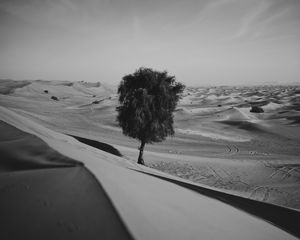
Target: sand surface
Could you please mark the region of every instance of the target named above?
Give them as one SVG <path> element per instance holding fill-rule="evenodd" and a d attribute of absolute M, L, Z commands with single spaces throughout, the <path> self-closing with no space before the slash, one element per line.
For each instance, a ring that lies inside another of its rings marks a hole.
<path fill-rule="evenodd" d="M 48 146 L 45 142 L 33 135 L 23 132 L 12 126 L 0 121 L 0 129 L 2 133 L 0 139 L 1 160 L 0 165 L 1 170 L 0 177 L 0 219 L 1 239 L 99 239 L 99 235 L 103 239 L 132 239 L 132 238 L 103 188 L 90 172 L 79 162 L 60 154 Z"/>
<path fill-rule="evenodd" d="M 154 168 L 191 181 L 226 190 L 230 190 L 236 194 L 249 198 L 293 208 L 300 209 L 300 147 L 300 132 L 299 119 L 300 99 L 299 88 L 291 86 L 267 86 L 263 87 L 219 87 L 187 88 L 175 114 L 175 136 L 162 143 L 145 146 L 145 160 L 147 165 Z M 117 97 L 114 91 L 102 84 L 91 85 L 83 82 L 74 83 L 68 82 L 35 81 L 22 87 L 22 82 L 18 84 L 3 82 L 6 90 L 9 94 L 0 95 L 0 104 L 13 110 L 20 114 L 56 131 L 96 141 L 112 146 L 130 161 L 135 162 L 138 154 L 138 142 L 123 135 L 115 120 L 116 116 Z M 264 113 L 250 113 L 251 106 L 260 106 L 264 109 Z M 51 96 L 57 96 L 59 101 L 52 100 Z"/>
<path fill-rule="evenodd" d="M 219 191 L 233 196 L 243 196 L 237 202 L 243 202 L 242 206 L 236 206 L 260 218 L 267 219 L 257 213 L 273 205 L 260 205 L 257 211 L 247 211 L 247 205 L 241 199 L 246 198 L 296 209 L 300 209 L 299 194 L 300 167 L 299 162 L 299 128 L 298 121 L 299 99 L 296 87 L 267 87 L 258 90 L 251 88 L 191 88 L 187 90 L 175 114 L 176 136 L 160 144 L 146 146 L 145 157 L 146 164 L 161 171 L 171 174 L 175 177 L 135 165 L 138 142 L 123 136 L 115 121 L 116 94 L 99 84 L 91 86 L 84 83 L 71 84 L 67 82 L 44 82 L 38 81 L 23 86 L 11 84 L 6 87 L 5 95 L 0 95 L 1 113 L 2 120 L 24 131 L 32 134 L 27 142 L 22 135 L 17 146 L 24 146 L 36 136 L 44 141 L 53 149 L 63 155 L 68 157 L 57 163 L 49 158 L 43 158 L 40 150 L 35 158 L 20 159 L 20 156 L 33 156 L 34 152 L 23 150 L 13 154 L 4 152 L 18 161 L 14 166 L 20 166 L 20 162 L 30 160 L 29 166 L 53 165 L 48 171 L 59 167 L 60 171 L 71 168 L 67 164 L 75 164 L 74 160 L 82 162 L 94 175 L 104 188 L 131 234 L 138 239 L 199 239 L 200 235 L 208 239 L 293 239 L 292 236 L 265 222 L 211 198 L 208 193 L 206 197 L 195 190 L 191 191 L 191 185 L 183 186 L 182 182 L 195 186 Z M 267 221 L 296 235 L 299 233 L 292 224 L 299 212 L 274 206 L 271 210 L 284 216 L 291 211 L 289 224 L 285 226 L 273 217 Z M 250 103 L 267 107 L 263 114 L 250 113 Z M 18 168 L 5 163 L 2 168 L 5 175 L 7 171 L 21 172 L 29 167 Z M 218 198 L 234 205 L 234 200 L 224 199 L 224 195 Z M 71 137 L 63 134 L 75 136 L 81 143 Z M 59 101 L 50 99 L 55 95 Z M 137 171 L 148 172 L 147 176 Z M 185 230 L 178 231 L 183 225 Z M 52 150 L 47 150 L 50 156 Z"/>

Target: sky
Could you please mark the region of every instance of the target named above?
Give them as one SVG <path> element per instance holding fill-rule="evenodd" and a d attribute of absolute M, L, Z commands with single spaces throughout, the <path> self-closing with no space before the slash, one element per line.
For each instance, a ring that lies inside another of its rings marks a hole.
<path fill-rule="evenodd" d="M 34 79 L 103 82 L 118 84 L 124 75 L 132 73 L 141 66 L 168 71 L 170 75 L 175 75 L 177 80 L 190 86 L 215 85 L 285 84 L 292 83 L 300 84 L 300 0 L 159 0 L 0 0 L 0 78 L 20 79 Z"/>

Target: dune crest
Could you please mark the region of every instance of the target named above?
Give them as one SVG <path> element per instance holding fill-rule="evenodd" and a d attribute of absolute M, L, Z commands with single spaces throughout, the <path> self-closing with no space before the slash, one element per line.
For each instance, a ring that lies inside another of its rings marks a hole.
<path fill-rule="evenodd" d="M 129 164 L 126 160 L 87 146 L 66 135 L 58 133 L 44 127 L 9 110 L 2 107 L 0 107 L 1 119 L 25 131 L 36 135 L 57 151 L 66 156 L 82 161 L 85 165 L 94 175 L 110 198 L 125 224 L 136 239 L 183 239 L 188 235 L 190 239 L 208 238 L 219 239 L 262 239 L 297 239 L 291 235 L 270 224 L 236 209 L 226 204 L 212 198 L 197 193 L 164 180 L 143 174 L 143 172 L 156 175 L 157 173 L 150 169 L 133 164 Z M 72 226 L 72 231 L 81 231 L 77 224 Z M 171 177 L 160 172 L 159 174 L 171 180 Z M 114 231 L 120 232 L 114 228 Z M 51 233 L 55 235 L 56 231 Z M 187 226 L 183 229 L 180 227 Z M 189 222 L 188 226 L 185 225 Z"/>

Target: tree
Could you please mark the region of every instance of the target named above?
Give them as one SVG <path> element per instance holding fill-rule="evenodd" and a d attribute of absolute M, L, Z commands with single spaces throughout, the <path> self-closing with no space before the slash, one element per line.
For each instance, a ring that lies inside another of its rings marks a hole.
<path fill-rule="evenodd" d="M 137 139 L 141 142 L 139 149 L 138 163 L 144 165 L 143 152 L 145 144 L 163 141 L 169 135 L 174 135 L 173 122 L 173 113 L 185 87 L 184 85 L 176 81 L 174 76 L 169 76 L 167 71 L 160 72 L 149 68 L 141 67 L 132 74 L 126 75 L 123 78 L 118 88 L 119 102 L 120 105 L 116 108 L 117 112 L 117 122 L 122 129 L 124 135 Z"/>

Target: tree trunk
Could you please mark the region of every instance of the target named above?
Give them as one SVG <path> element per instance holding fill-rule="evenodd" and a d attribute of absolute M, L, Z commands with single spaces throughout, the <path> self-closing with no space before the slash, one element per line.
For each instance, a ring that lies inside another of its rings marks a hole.
<path fill-rule="evenodd" d="M 142 140 L 139 150 L 140 150 L 138 160 L 137 164 L 138 163 L 139 164 L 146 165 L 144 163 L 143 156 L 143 152 L 145 144 L 144 140 L 143 142 Z"/>

